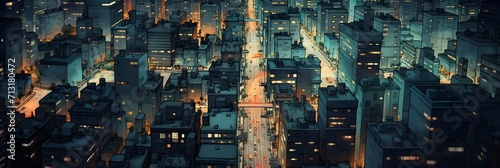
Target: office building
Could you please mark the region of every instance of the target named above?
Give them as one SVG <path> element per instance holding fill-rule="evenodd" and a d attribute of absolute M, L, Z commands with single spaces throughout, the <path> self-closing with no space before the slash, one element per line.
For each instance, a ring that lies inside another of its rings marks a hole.
<path fill-rule="evenodd" d="M 343 23 L 347 23 L 348 19 L 348 10 L 343 7 L 340 3 L 341 2 L 333 3 L 322 2 L 324 1 L 318 3 L 317 10 L 317 15 L 316 13 L 317 20 L 316 24 L 317 24 L 316 28 L 317 32 L 315 41 L 319 42 L 323 42 L 324 40 L 324 34 L 327 33 L 334 33 L 338 36 L 340 29 L 340 24 Z"/>
<path fill-rule="evenodd" d="M 199 141 L 197 139 L 199 138 L 197 132 L 200 127 L 200 112 L 195 112 L 194 102 L 189 103 L 178 101 L 169 100 L 167 101 L 163 101 L 159 108 L 159 110 L 156 114 L 155 120 L 151 126 L 151 143 L 156 144 L 154 148 L 152 148 L 152 153 L 158 153 L 160 156 L 163 155 L 194 156 L 194 152 Z"/>
<path fill-rule="evenodd" d="M 364 167 L 367 168 L 390 167 L 407 166 L 417 168 L 422 168 L 426 165 L 416 165 L 413 163 L 417 163 L 425 161 L 425 157 L 414 155 L 417 153 L 422 153 L 423 150 L 421 146 L 416 140 L 416 136 L 410 129 L 399 122 L 395 122 L 392 120 L 386 120 L 386 122 L 380 123 L 370 123 L 366 125 L 367 131 L 366 154 Z"/>
<path fill-rule="evenodd" d="M 267 64 L 268 69 L 267 74 L 267 79 L 268 95 L 270 95 L 272 84 L 286 83 L 291 84 L 297 98 L 305 95 L 307 100 L 311 102 L 312 104 L 316 104 L 317 100 L 319 86 L 321 82 L 321 75 L 320 66 L 321 62 L 318 58 L 313 55 L 308 55 L 308 58 L 303 58 L 295 57 L 288 59 L 274 58 L 276 59 L 268 59 Z M 309 78 L 309 80 L 301 80 L 305 78 Z"/>
<path fill-rule="evenodd" d="M 202 125 L 200 131 L 200 144 L 238 144 L 237 137 L 237 115 L 238 113 L 236 109 L 224 108 L 212 108 L 208 113 L 204 113 L 202 117 Z"/>
<path fill-rule="evenodd" d="M 452 76 L 456 74 L 457 63 L 456 58 L 456 54 L 455 50 L 446 49 L 443 53 L 438 54 L 439 64 L 439 74 L 438 76 L 442 79 L 444 78 L 445 82 L 447 80 L 450 80 Z"/>
<path fill-rule="evenodd" d="M 231 59 L 228 59 L 228 61 L 222 61 L 221 59 L 217 59 L 214 64 L 213 62 L 208 70 L 209 72 L 209 80 L 213 83 L 219 83 L 221 80 L 222 75 L 224 75 L 228 77 L 228 81 L 232 84 L 238 84 L 239 86 L 240 75 L 241 77 L 240 67 L 240 63 L 239 61 L 235 61 Z"/>
<path fill-rule="evenodd" d="M 106 41 L 111 41 L 112 28 L 117 25 L 123 20 L 123 0 L 88 0 L 85 2 L 86 6 L 86 10 L 87 17 L 93 17 L 94 21 L 93 26 L 98 27 L 102 29 L 102 35 L 106 37 Z"/>
<path fill-rule="evenodd" d="M 60 85 L 53 87 L 53 90 L 39 101 L 39 107 L 43 107 L 45 110 L 45 114 L 48 115 L 53 116 L 60 115 L 64 115 L 68 121 L 70 120 L 70 116 L 68 112 L 68 111 L 75 103 L 78 97 L 78 88 L 75 86 L 70 86 L 67 82 L 66 84 Z"/>
<path fill-rule="evenodd" d="M 158 25 L 147 30 L 147 37 L 148 57 L 149 69 L 158 69 L 158 70 L 170 68 L 174 65 L 174 58 L 175 47 L 179 39 L 179 30 L 176 24 L 167 22 L 160 21 Z"/>
<path fill-rule="evenodd" d="M 395 119 L 395 121 L 401 122 L 407 124 L 409 119 L 408 115 L 410 110 L 410 86 L 418 84 L 423 85 L 430 84 L 428 85 L 437 84 L 440 82 L 440 78 L 434 75 L 426 69 L 422 67 L 417 67 L 413 69 L 408 69 L 404 67 L 394 71 L 394 79 L 392 80 L 396 86 L 400 88 L 399 99 L 400 101 L 397 107 L 398 109 L 398 115 Z"/>
<path fill-rule="evenodd" d="M 381 33 L 371 30 L 370 26 L 363 22 L 356 22 L 340 25 L 340 39 L 339 68 L 338 80 L 347 84 L 347 88 L 352 88 L 354 92 L 356 88 L 356 82 L 357 84 L 362 77 L 379 77 L 379 67 L 381 56 L 381 49 L 383 37 Z"/>
<path fill-rule="evenodd" d="M 474 2 L 461 2 L 460 4 L 460 8 L 458 12 L 459 12 L 459 21 L 461 22 L 465 22 L 469 21 L 472 17 L 477 17 L 479 12 L 479 8 L 478 3 Z"/>
<path fill-rule="evenodd" d="M 151 164 L 152 156 L 152 146 L 151 137 L 144 134 L 138 134 L 138 130 L 132 130 L 128 135 L 125 141 L 125 145 L 120 153 L 113 154 L 110 160 L 109 164 L 109 168 L 135 167 L 139 168 L 143 168 L 147 167 Z"/>
<path fill-rule="evenodd" d="M 106 78 L 100 78 L 98 83 L 87 83 L 87 86 L 80 91 L 80 98 L 87 99 L 96 99 L 105 98 L 105 97 L 112 100 L 116 100 L 115 93 L 115 84 L 113 83 L 108 83 L 106 82 Z"/>
<path fill-rule="evenodd" d="M 200 43 L 198 50 L 198 65 L 204 69 L 208 69 L 208 65 L 211 59 L 213 59 L 214 55 L 214 49 L 211 41 L 207 40 L 206 38 L 202 37 Z"/>
<path fill-rule="evenodd" d="M 465 159 L 464 148 L 466 144 L 466 138 L 467 122 L 462 122 L 452 125 L 446 123 L 450 122 L 444 116 L 448 113 L 452 112 L 457 112 L 464 115 L 466 120 L 471 108 L 468 100 L 450 86 L 434 84 L 436 85 L 414 85 L 410 87 L 410 98 L 412 102 L 410 105 L 409 116 L 411 119 L 408 124 L 409 128 L 414 131 L 419 142 L 426 146 L 432 143 L 436 146 L 434 153 L 427 154 L 423 154 L 426 158 L 426 162 L 419 162 L 427 167 L 465 167 Z M 436 136 L 436 132 L 441 132 L 441 135 L 447 135 L 445 139 L 443 136 Z"/>
<path fill-rule="evenodd" d="M 295 97 L 293 101 L 285 101 L 280 104 L 280 115 L 277 128 L 279 133 L 277 143 L 279 147 L 277 153 L 277 159 L 280 165 L 284 167 L 300 167 L 305 164 L 314 163 L 318 163 L 319 159 L 320 145 L 319 139 L 320 141 L 319 129 L 316 120 L 316 111 L 307 100 L 306 101 L 303 95 L 300 101 Z"/>
<path fill-rule="evenodd" d="M 382 122 L 384 101 L 386 97 L 384 93 L 385 89 L 380 83 L 379 78 L 362 78 L 356 89 L 355 95 L 357 100 L 359 104 L 357 110 L 356 127 L 355 152 L 355 157 L 354 161 L 355 165 L 364 165 L 365 152 L 367 140 L 367 127 L 368 123 L 373 123 Z"/>
<path fill-rule="evenodd" d="M 275 49 L 274 53 L 280 57 L 278 58 L 292 58 L 292 38 L 288 33 L 284 32 L 285 33 L 281 32 L 280 33 L 276 33 L 274 36 L 274 49 Z"/>
<path fill-rule="evenodd" d="M 98 148 L 103 149 L 105 144 L 109 141 L 112 136 L 112 132 L 113 128 L 112 127 L 111 106 L 113 101 L 109 99 L 89 100 L 80 99 L 75 102 L 75 105 L 68 110 L 71 117 L 71 122 L 75 123 L 80 127 L 88 127 L 93 128 L 99 131 L 99 137 L 98 139 L 100 147 Z"/>
<path fill-rule="evenodd" d="M 403 22 L 401 23 L 405 26 L 409 24 L 409 21 L 416 20 L 417 20 L 421 21 L 423 16 L 424 7 L 423 2 L 424 4 L 424 0 L 415 0 L 411 1 L 404 1 L 400 2 L 399 13 L 399 19 Z"/>
<path fill-rule="evenodd" d="M 97 162 L 99 161 L 102 148 L 99 148 L 99 130 L 91 128 L 85 128 L 79 127 L 75 122 L 68 122 L 54 128 L 50 135 L 50 140 L 49 140 L 43 144 L 43 166 L 56 167 L 61 167 L 65 166 L 70 167 L 97 167 Z"/>
<path fill-rule="evenodd" d="M 269 22 L 266 28 L 265 26 L 263 31 L 264 35 L 264 55 L 268 58 L 274 58 L 275 56 L 276 51 L 275 44 L 274 39 L 275 41 L 275 35 L 280 32 L 289 32 L 290 26 L 290 18 L 288 14 L 286 13 L 279 13 L 277 14 L 273 14 L 268 17 Z"/>
<path fill-rule="evenodd" d="M 381 51 L 380 69 L 384 70 L 385 69 L 391 71 L 394 69 L 399 67 L 400 63 L 400 52 L 401 30 L 401 26 L 400 21 L 391 15 L 385 14 L 381 14 L 376 16 L 374 20 L 374 29 L 377 31 L 382 33 L 383 37 Z"/>
<path fill-rule="evenodd" d="M 320 160 L 333 164 L 340 162 L 350 162 L 351 166 L 354 158 L 354 156 L 356 129 L 356 124 L 358 101 L 352 92 L 347 88 L 345 83 L 338 83 L 337 87 L 329 86 L 325 88 L 320 88 L 319 94 L 318 113 L 318 126 L 320 130 Z"/>
<path fill-rule="evenodd" d="M 410 68 L 415 66 L 418 64 L 420 52 L 422 47 L 422 42 L 420 41 L 415 41 L 411 40 L 413 41 L 403 41 L 401 45 L 401 60 L 400 58 L 401 66 L 403 67 Z"/>
<path fill-rule="evenodd" d="M 49 56 L 46 53 L 44 58 L 40 61 L 39 70 L 41 83 L 43 87 L 51 87 L 52 83 L 56 84 L 61 83 L 68 83 L 72 86 L 77 86 L 83 77 L 82 68 L 80 68 L 82 63 L 82 58 L 80 53 L 72 52 L 70 45 L 64 45 L 59 47 L 58 53 L 57 51 L 55 56 Z"/>
<path fill-rule="evenodd" d="M 218 37 L 220 32 L 219 32 L 221 28 L 219 22 L 221 22 L 219 19 L 219 11 L 220 6 L 217 5 L 219 4 L 213 3 L 202 3 L 201 6 L 200 20 L 201 26 L 200 28 L 202 36 L 206 37 L 206 34 L 214 34 Z"/>
<path fill-rule="evenodd" d="M 491 93 L 493 97 L 500 93 L 500 77 L 497 73 L 497 71 L 500 71 L 500 55 L 482 55 L 481 58 L 481 64 L 479 82 L 480 86 L 490 93 Z"/>
<path fill-rule="evenodd" d="M 171 19 L 169 21 L 173 23 L 176 23 L 177 25 L 181 25 L 188 21 L 188 13 L 187 13 L 183 11 L 178 10 L 168 17 Z"/>
<path fill-rule="evenodd" d="M 303 42 L 297 43 L 296 41 L 292 44 L 291 48 L 292 52 L 292 57 L 295 57 L 296 56 L 300 58 L 302 57 L 306 57 L 306 50 L 302 43 Z"/>
<path fill-rule="evenodd" d="M 328 57 L 332 62 L 334 61 L 338 61 L 339 53 L 339 40 L 337 36 L 333 33 L 325 33 L 325 38 L 324 43 L 323 41 L 325 47 L 326 53 Z"/>
<path fill-rule="evenodd" d="M 35 110 L 36 117 L 29 118 L 23 119 L 20 123 L 16 124 L 16 132 L 15 137 L 16 149 L 15 162 L 10 166 L 17 167 L 36 167 L 43 164 L 43 144 L 49 140 L 51 136 L 51 133 L 56 126 L 63 124 L 66 120 L 63 116 L 46 116 L 43 108 L 40 107 Z"/>
<path fill-rule="evenodd" d="M 500 165 L 500 162 L 496 159 L 492 159 L 497 157 L 498 153 L 494 149 L 498 148 L 498 144 L 493 143 L 500 139 L 496 133 L 499 127 L 499 120 L 498 114 L 495 110 L 499 108 L 499 103 L 498 99 L 494 99 L 483 93 L 480 94 L 472 93 L 472 95 L 478 95 L 473 99 L 480 100 L 479 104 L 476 104 L 484 110 L 477 110 L 472 113 L 476 115 L 470 115 L 468 122 L 467 139 L 465 149 L 465 161 L 466 167 L 494 167 Z M 472 86 L 468 88 L 477 88 L 477 86 Z"/>
<path fill-rule="evenodd" d="M 191 40 L 196 40 L 198 37 L 198 23 L 196 22 L 188 21 L 190 22 L 185 22 L 180 25 L 179 30 L 179 39 L 180 41 Z"/>
<path fill-rule="evenodd" d="M 64 24 L 67 25 L 72 25 L 72 27 L 75 27 L 76 26 L 76 22 L 78 17 L 82 17 L 84 12 L 85 4 L 85 0 L 62 0 L 61 8 L 62 7 L 64 11 Z"/>
<path fill-rule="evenodd" d="M 500 39 L 498 36 L 500 32 L 499 33 L 498 27 L 500 24 L 500 20 L 497 16 L 500 14 L 497 9 L 500 7 L 498 3 L 492 0 L 488 0 L 488 1 L 481 2 L 483 1 L 478 1 L 480 7 L 480 11 L 478 15 L 477 26 L 477 32 L 480 33 L 484 33 L 488 32 L 488 36 L 484 38 L 486 38 L 491 39 L 498 42 Z"/>
<path fill-rule="evenodd" d="M 212 111 L 213 109 L 222 108 L 236 108 L 239 98 L 239 81 L 233 82 L 230 81 L 228 76 L 224 75 L 221 75 L 219 83 L 213 83 L 209 86 L 207 95 L 208 99 L 208 111 Z"/>
<path fill-rule="evenodd" d="M 471 79 L 472 79 L 475 84 L 479 83 L 481 56 L 484 54 L 497 54 L 500 44 L 497 42 L 485 37 L 490 37 L 489 32 L 479 33 L 473 33 L 469 31 L 464 32 L 457 32 L 457 48 L 456 52 L 457 56 L 457 59 L 464 58 L 468 60 L 467 72 L 466 76 Z"/>
<path fill-rule="evenodd" d="M 210 166 L 217 167 L 225 167 L 234 168 L 238 167 L 239 160 L 238 153 L 238 144 L 200 144 L 199 151 L 196 156 L 195 162 L 196 164 L 195 168 L 201 168 Z"/>
<path fill-rule="evenodd" d="M 434 11 L 428 11 L 424 12 L 423 21 L 422 28 L 423 26 L 422 33 L 422 47 L 431 47 L 435 52 L 440 53 L 447 49 L 447 44 L 448 40 L 455 39 L 457 38 L 456 34 L 457 30 L 458 20 L 458 16 L 454 14 L 445 11 L 441 8 L 439 8 Z"/>
<path fill-rule="evenodd" d="M 136 43 L 135 45 L 136 39 L 136 33 L 135 25 L 129 21 L 127 20 L 123 21 L 119 24 L 112 28 L 112 35 L 113 35 L 111 39 L 113 42 L 113 56 L 114 56 L 118 55 L 120 50 L 132 50 L 136 48 Z"/>
<path fill-rule="evenodd" d="M 0 75 L 2 76 L 7 75 L 8 64 L 12 64 L 16 67 L 15 72 L 19 72 L 23 69 L 22 50 L 22 36 L 21 32 L 22 24 L 22 20 L 13 18 L 0 18 L 0 47 L 1 55 L 7 56 L 9 57 L 4 57 L 0 58 L 0 62 L 1 66 Z M 11 58 L 17 60 L 14 62 L 7 60 Z"/>

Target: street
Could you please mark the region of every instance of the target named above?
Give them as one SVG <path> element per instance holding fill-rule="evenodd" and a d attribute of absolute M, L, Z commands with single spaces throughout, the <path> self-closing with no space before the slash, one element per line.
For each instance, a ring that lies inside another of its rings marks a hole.
<path fill-rule="evenodd" d="M 321 78 L 322 82 L 320 86 L 321 87 L 326 87 L 329 85 L 337 85 L 337 69 L 331 69 L 333 68 L 329 61 L 327 60 L 326 55 L 319 51 L 320 49 L 318 45 L 313 42 L 313 41 L 306 33 L 302 28 L 301 30 L 301 35 L 303 38 L 303 45 L 306 49 L 306 56 L 310 54 L 312 54 L 319 58 L 321 62 Z M 332 78 L 332 83 L 330 83 L 325 79 L 328 77 Z"/>
<path fill-rule="evenodd" d="M 264 114 L 266 108 L 244 108 L 247 113 L 247 117 L 244 117 L 243 126 L 244 130 L 248 135 L 247 141 L 244 145 L 242 160 L 247 163 L 244 167 L 261 168 L 269 167 L 270 152 L 272 147 L 267 133 L 268 127 L 268 118 L 261 118 L 261 114 Z M 261 49 L 260 40 L 257 36 L 258 22 L 245 22 L 247 30 L 246 37 L 247 44 L 246 49 L 249 51 L 246 55 L 246 59 L 242 59 L 246 62 L 247 67 L 245 70 L 249 80 L 246 81 L 245 93 L 249 96 L 242 101 L 246 103 L 265 103 L 265 99 L 264 88 L 260 86 L 261 82 L 265 81 L 265 72 L 259 66 L 261 58 L 254 56 L 260 53 L 257 51 Z M 247 5 L 247 11 L 250 19 L 255 19 L 254 0 L 248 0 Z"/>

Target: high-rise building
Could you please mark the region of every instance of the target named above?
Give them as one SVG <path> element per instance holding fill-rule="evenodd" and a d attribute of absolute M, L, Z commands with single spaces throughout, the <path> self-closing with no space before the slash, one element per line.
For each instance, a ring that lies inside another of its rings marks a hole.
<path fill-rule="evenodd" d="M 113 127 L 112 129 L 111 112 L 112 100 L 108 99 L 88 100 L 80 99 L 75 102 L 75 105 L 68 110 L 71 117 L 71 122 L 75 123 L 80 127 L 89 127 L 98 130 L 99 134 L 98 140 L 99 148 L 103 149 L 105 145 L 110 139 L 113 135 L 112 134 Z"/>
<path fill-rule="evenodd" d="M 498 143 L 500 137 L 496 133 L 499 128 L 499 117 L 496 109 L 500 108 L 500 103 L 497 98 L 493 99 L 483 92 L 468 93 L 468 96 L 475 97 L 471 100 L 480 100 L 476 106 L 481 108 L 473 112 L 470 116 L 468 120 L 467 139 L 465 149 L 465 163 L 467 167 L 496 167 L 500 165 L 499 159 L 492 159 L 498 157 L 499 153 L 494 150 L 500 147 Z M 479 87 L 473 85 L 469 88 L 477 89 Z M 462 88 L 465 86 L 457 86 Z"/>
<path fill-rule="evenodd" d="M 224 108 L 212 108 L 208 113 L 204 113 L 202 117 L 202 125 L 200 129 L 200 144 L 238 144 L 237 133 L 238 128 L 237 123 L 238 113 L 236 109 Z"/>
<path fill-rule="evenodd" d="M 407 124 L 409 119 L 408 115 L 410 110 L 410 87 L 413 85 L 419 84 L 423 85 L 428 84 L 430 85 L 435 84 L 439 84 L 440 78 L 434 75 L 426 69 L 422 67 L 417 67 L 413 69 L 408 69 L 403 67 L 398 70 L 394 70 L 394 77 L 393 81 L 396 86 L 400 88 L 399 98 L 399 103 L 397 106 L 398 110 L 398 114 L 395 120 Z"/>
<path fill-rule="evenodd" d="M 383 37 L 381 51 L 380 69 L 384 70 L 385 69 L 391 71 L 396 68 L 398 68 L 400 64 L 400 52 L 401 30 L 401 25 L 399 20 L 394 17 L 386 14 L 382 14 L 375 17 L 374 22 L 374 29 L 377 31 L 382 33 Z"/>
<path fill-rule="evenodd" d="M 64 166 L 71 167 L 97 167 L 98 162 L 101 158 L 101 151 L 99 137 L 99 130 L 91 128 L 82 128 L 74 122 L 68 122 L 70 123 L 65 123 L 55 128 L 50 134 L 50 139 L 43 144 L 43 164 L 41 165 L 52 167 Z"/>
<path fill-rule="evenodd" d="M 208 34 L 214 34 L 218 36 L 220 32 L 219 32 L 221 28 L 219 22 L 220 22 L 219 17 L 219 8 L 218 4 L 214 3 L 202 3 L 201 6 L 200 20 L 201 26 L 200 31 L 201 29 L 201 35 L 205 37 L 207 33 Z"/>
<path fill-rule="evenodd" d="M 106 37 L 106 41 L 111 41 L 111 35 L 113 27 L 119 24 L 119 22 L 123 20 L 123 0 L 87 0 L 85 2 L 87 11 L 84 13 L 89 17 L 94 17 L 94 22 L 93 26 L 98 27 L 102 29 L 102 35 Z"/>
<path fill-rule="evenodd" d="M 288 34 L 290 27 L 290 18 L 288 14 L 286 13 L 281 13 L 277 14 L 274 14 L 270 15 L 268 19 L 269 23 L 266 25 L 269 27 L 265 27 L 263 33 L 264 31 L 264 55 L 268 58 L 274 58 L 276 53 L 275 44 L 274 39 L 275 41 L 275 35 L 278 33 L 283 32 L 287 32 Z"/>
<path fill-rule="evenodd" d="M 500 41 L 500 30 L 499 32 L 498 27 L 500 24 L 500 17 L 499 19 L 500 12 L 496 9 L 500 8 L 500 4 L 496 1 L 492 0 L 489 0 L 485 1 L 478 1 L 478 2 L 480 6 L 480 11 L 478 15 L 478 19 L 477 24 L 478 22 L 477 31 L 479 33 L 488 33 L 488 36 L 484 38 L 492 39 L 497 42 Z"/>
<path fill-rule="evenodd" d="M 479 12 L 479 8 L 478 3 L 474 2 L 461 2 L 460 5 L 461 8 L 459 10 L 459 21 L 461 22 L 465 22 L 469 21 L 472 17 L 477 17 Z"/>
<path fill-rule="evenodd" d="M 467 122 L 464 121 L 470 113 L 471 107 L 470 100 L 467 100 L 464 96 L 448 85 L 443 85 L 436 84 L 432 85 L 414 85 L 410 87 L 410 98 L 411 102 L 409 110 L 409 117 L 408 126 L 415 134 L 418 141 L 423 147 L 431 145 L 434 146 L 434 152 L 430 153 L 416 153 L 419 159 L 426 157 L 425 161 L 418 162 L 415 166 L 425 165 L 425 167 L 456 167 L 458 168 L 465 167 L 465 154 L 464 154 L 466 143 Z M 454 119 L 450 119 L 451 113 L 458 114 L 453 117 L 462 119 L 462 122 L 458 122 Z M 463 116 L 463 118 L 458 116 Z"/>
<path fill-rule="evenodd" d="M 84 13 L 85 5 L 85 0 L 62 0 L 62 4 L 61 7 L 63 8 L 64 12 L 64 24 L 66 25 L 70 24 L 72 27 L 76 27 L 77 19 L 78 17 L 82 17 Z M 62 25 L 57 25 L 60 26 Z"/>
<path fill-rule="evenodd" d="M 306 99 L 305 101 L 305 96 L 301 96 L 300 102 L 295 96 L 294 101 L 285 101 L 280 104 L 280 117 L 277 128 L 278 136 L 277 143 L 279 147 L 277 153 L 277 159 L 281 166 L 286 167 L 299 167 L 305 164 L 318 163 L 319 159 L 319 153 L 321 149 L 319 139 L 320 141 L 319 129 L 316 120 L 316 111 Z"/>
<path fill-rule="evenodd" d="M 199 136 L 198 132 L 200 127 L 200 118 L 201 112 L 195 112 L 194 102 L 189 103 L 180 101 L 174 101 L 171 100 L 167 101 L 163 101 L 161 105 L 159 105 L 158 111 L 155 116 L 155 120 L 151 126 L 151 134 L 152 144 L 160 144 L 156 147 L 152 148 L 152 152 L 161 155 L 169 155 L 192 156 L 197 155 L 194 153 L 196 148 L 195 145 L 199 143 Z"/>
<path fill-rule="evenodd" d="M 469 31 L 464 32 L 457 32 L 457 48 L 456 52 L 457 58 L 457 65 L 460 58 L 466 58 L 468 61 L 466 76 L 471 79 L 472 79 L 475 84 L 479 83 L 480 72 L 481 58 L 482 54 L 496 54 L 500 52 L 498 49 L 500 45 L 499 43 L 493 40 L 486 38 L 490 36 L 490 34 L 487 30 L 482 33 L 473 33 Z"/>
<path fill-rule="evenodd" d="M 64 116 L 46 116 L 45 111 L 41 106 L 35 110 L 35 117 L 23 119 L 20 123 L 16 124 L 16 130 L 15 137 L 16 152 L 14 165 L 10 165 L 13 167 L 36 167 L 43 164 L 43 144 L 51 138 L 51 134 L 54 128 L 63 124 L 66 120 Z"/>
<path fill-rule="evenodd" d="M 401 167 L 424 168 L 426 165 L 414 165 L 414 163 L 419 163 L 425 161 L 425 157 L 414 155 L 417 153 L 422 153 L 422 148 L 416 141 L 415 134 L 405 125 L 399 122 L 395 122 L 392 120 L 386 120 L 386 122 L 380 123 L 371 123 L 367 124 L 366 156 L 364 162 L 364 167 L 367 168 L 390 167 Z"/>
<path fill-rule="evenodd" d="M 460 0 L 432 0 L 432 10 L 435 10 L 439 8 L 443 8 L 445 12 L 451 13 L 457 15 L 459 15 L 460 11 L 459 10 L 461 6 L 460 2 L 462 1 Z"/>
<path fill-rule="evenodd" d="M 348 19 L 348 10 L 343 7 L 340 3 L 341 2 L 333 3 L 322 2 L 324 1 L 318 3 L 318 8 L 316 16 L 318 20 L 317 20 L 316 24 L 317 24 L 316 28 L 317 32 L 316 36 L 317 36 L 316 40 L 318 43 L 324 41 L 324 34 L 329 33 L 334 33 L 339 36 L 340 24 L 343 23 L 347 23 Z"/>
<path fill-rule="evenodd" d="M 479 82 L 480 86 L 492 94 L 493 97 L 498 97 L 497 94 L 500 94 L 500 75 L 496 72 L 500 70 L 500 55 L 496 54 L 498 55 L 482 55 L 481 58 L 481 64 Z"/>
<path fill-rule="evenodd" d="M 123 21 L 119 24 L 112 28 L 112 35 L 113 35 L 111 39 L 113 42 L 113 56 L 118 55 L 120 50 L 127 50 L 127 49 L 131 50 L 135 49 L 136 44 L 135 46 L 136 38 L 135 40 L 136 34 L 136 30 L 134 25 L 127 20 Z"/>
<path fill-rule="evenodd" d="M 340 162 L 352 162 L 354 158 L 355 141 L 356 131 L 356 120 L 358 104 L 358 101 L 351 91 L 346 87 L 345 83 L 338 83 L 337 87 L 331 86 L 324 88 L 320 88 L 319 94 L 318 113 L 318 126 L 320 130 L 320 160 L 333 164 Z"/>
<path fill-rule="evenodd" d="M 424 12 L 422 28 L 422 47 L 430 47 L 437 53 L 442 53 L 447 47 L 448 40 L 456 39 L 456 35 L 458 22 L 458 16 L 454 14 L 445 11 L 441 8 L 439 8 L 434 11 L 428 11 Z"/>
<path fill-rule="evenodd" d="M 149 67 L 148 69 L 156 69 L 160 70 L 162 69 L 166 69 L 173 66 L 175 60 L 174 53 L 179 37 L 178 28 L 174 23 L 166 22 L 159 22 L 157 26 L 150 28 L 147 32 L 148 59 Z"/>
<path fill-rule="evenodd" d="M 424 0 L 412 0 L 410 1 L 402 1 L 400 2 L 399 15 L 399 20 L 401 20 L 403 25 L 406 27 L 409 23 L 410 21 L 417 20 L 421 21 L 423 16 L 424 7 L 423 2 L 424 4 Z"/>
<path fill-rule="evenodd" d="M 0 53 L 4 56 L 0 58 L 0 65 L 1 67 L 0 72 L 0 76 L 4 76 L 8 74 L 8 70 L 13 68 L 8 66 L 9 64 L 14 65 L 15 69 L 13 70 L 17 73 L 23 69 L 22 50 L 22 30 L 21 32 L 22 26 L 22 19 L 8 18 L 0 18 Z M 9 59 L 13 59 L 16 61 L 9 61 Z"/>
<path fill-rule="evenodd" d="M 340 24 L 340 44 L 338 80 L 344 83 L 355 92 L 356 86 L 356 82 L 357 84 L 362 77 L 379 77 L 379 67 L 381 56 L 381 48 L 383 39 L 382 34 L 371 29 L 370 26 L 363 22 L 356 21 L 348 24 Z"/>
<path fill-rule="evenodd" d="M 384 93 L 385 89 L 380 83 L 379 78 L 362 78 L 358 84 L 357 89 L 355 93 L 356 98 L 359 104 L 357 109 L 355 149 L 354 162 L 356 166 L 364 165 L 365 152 L 367 140 L 367 128 L 368 123 L 375 123 L 382 122 L 384 101 L 386 97 Z"/>

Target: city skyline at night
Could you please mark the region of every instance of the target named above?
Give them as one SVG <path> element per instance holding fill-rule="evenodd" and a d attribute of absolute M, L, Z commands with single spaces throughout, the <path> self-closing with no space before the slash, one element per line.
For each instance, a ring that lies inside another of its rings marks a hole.
<path fill-rule="evenodd" d="M 0 168 L 314 168 L 499 168 L 500 128 L 500 74 L 500 2 L 492 0 L 190 0 L 0 0 L 0 131 Z"/>

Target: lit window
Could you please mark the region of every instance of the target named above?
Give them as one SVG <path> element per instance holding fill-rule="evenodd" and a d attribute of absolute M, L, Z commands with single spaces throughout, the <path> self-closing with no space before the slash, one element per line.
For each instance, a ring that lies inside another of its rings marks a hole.
<path fill-rule="evenodd" d="M 297 150 L 295 149 L 289 149 L 289 152 L 293 152 Z"/>
<path fill-rule="evenodd" d="M 71 160 L 71 158 L 69 157 L 64 157 L 64 161 L 66 162 L 70 162 Z"/>
<path fill-rule="evenodd" d="M 170 149 L 171 148 L 171 144 L 167 144 L 167 148 Z"/>
<path fill-rule="evenodd" d="M 165 137 L 165 133 L 160 133 L 159 137 L 160 135 L 160 139 L 165 139 L 166 135 Z"/>
<path fill-rule="evenodd" d="M 209 138 L 212 138 L 212 134 L 207 134 L 208 139 Z"/>
<path fill-rule="evenodd" d="M 319 149 L 314 149 L 314 152 L 319 152 Z"/>
<path fill-rule="evenodd" d="M 291 158 L 291 161 L 296 161 L 298 159 L 296 158 Z"/>
<path fill-rule="evenodd" d="M 311 141 L 307 143 L 310 144 L 311 144 L 311 145 L 316 143 Z"/>
<path fill-rule="evenodd" d="M 448 147 L 448 151 L 451 152 L 463 152 L 464 150 L 464 148 L 462 147 Z"/>
<path fill-rule="evenodd" d="M 351 135 L 348 135 L 344 136 L 344 139 L 352 139 L 352 136 Z"/>
<path fill-rule="evenodd" d="M 270 74 L 270 78 L 274 78 L 276 76 L 274 74 Z"/>
<path fill-rule="evenodd" d="M 391 157 L 386 157 L 386 160 L 391 160 Z"/>
<path fill-rule="evenodd" d="M 419 160 L 419 156 L 402 156 L 401 155 L 400 160 L 411 160 L 416 161 L 414 160 Z"/>
<path fill-rule="evenodd" d="M 427 165 L 435 165 L 436 163 L 436 161 L 434 160 L 427 160 Z"/>
<path fill-rule="evenodd" d="M 327 144 L 329 145 L 327 146 L 335 146 L 336 144 L 331 142 Z"/>
<path fill-rule="evenodd" d="M 295 142 L 296 145 L 301 145 L 303 143 L 301 142 Z"/>

